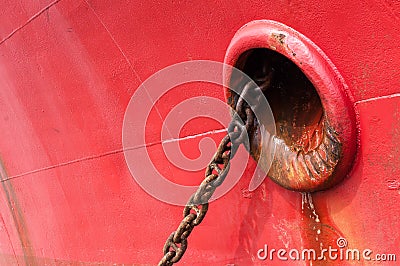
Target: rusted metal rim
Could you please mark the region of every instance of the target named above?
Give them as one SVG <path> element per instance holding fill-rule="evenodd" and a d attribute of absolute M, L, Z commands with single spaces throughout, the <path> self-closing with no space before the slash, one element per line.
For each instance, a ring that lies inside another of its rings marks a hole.
<path fill-rule="evenodd" d="M 281 168 L 290 166 L 298 169 L 292 159 L 297 154 L 279 154 L 287 148 L 282 146 L 282 142 L 278 139 L 275 157 L 268 174 L 274 181 L 288 189 L 311 192 L 326 189 L 340 182 L 347 174 L 351 168 L 355 157 L 357 146 L 357 136 L 356 117 L 352 99 L 346 84 L 336 68 L 325 54 L 312 42 L 308 38 L 286 25 L 271 20 L 260 20 L 250 22 L 241 28 L 234 36 L 226 52 L 225 63 L 236 67 L 240 56 L 251 49 L 264 48 L 272 50 L 284 56 L 297 65 L 313 85 L 319 96 L 323 109 L 324 117 L 323 134 L 320 143 L 326 143 L 309 151 L 301 157 L 303 161 L 299 166 L 307 166 L 302 170 L 310 175 L 300 176 L 298 180 L 293 180 L 293 174 Z M 230 90 L 226 89 L 226 99 L 231 104 L 233 95 Z M 320 152 L 325 152 L 333 154 L 331 159 L 323 156 Z M 225 82 L 230 83 L 230 74 L 226 73 Z M 319 167 L 321 161 L 326 163 Z M 312 163 L 307 164 L 305 159 Z M 253 152 L 253 157 L 257 159 Z M 331 168 L 326 171 L 326 167 Z"/>

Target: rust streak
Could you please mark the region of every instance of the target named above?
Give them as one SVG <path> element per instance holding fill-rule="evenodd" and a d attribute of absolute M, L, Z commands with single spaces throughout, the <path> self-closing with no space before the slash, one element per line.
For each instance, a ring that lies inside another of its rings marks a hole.
<path fill-rule="evenodd" d="M 14 189 L 11 182 L 7 181 L 7 174 L 4 166 L 2 162 L 0 162 L 0 178 L 3 190 L 5 194 L 7 200 L 7 204 L 10 210 L 19 238 L 24 256 L 25 261 L 26 265 L 36 265 L 35 257 L 32 245 L 31 245 L 27 228 L 24 216 L 19 203 Z"/>
<path fill-rule="evenodd" d="M 11 246 L 15 260 L 17 263 L 18 264 L 17 256 L 16 255 L 14 246 L 12 241 L 8 230 L 3 217 L 1 213 L 0 214 L 1 221 L 4 227 L 5 232 L 7 236 L 9 242 Z"/>

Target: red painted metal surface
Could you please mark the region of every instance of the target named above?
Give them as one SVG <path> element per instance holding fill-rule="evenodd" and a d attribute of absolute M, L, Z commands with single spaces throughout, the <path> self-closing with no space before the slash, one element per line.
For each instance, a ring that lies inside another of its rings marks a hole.
<path fill-rule="evenodd" d="M 163 203 L 144 193 L 131 177 L 124 160 L 121 141 L 123 115 L 130 98 L 141 82 L 157 71 L 171 64 L 187 60 L 208 59 L 223 62 L 226 50 L 235 32 L 244 24 L 255 19 L 269 19 L 282 22 L 307 36 L 327 54 L 347 82 L 360 117 L 360 148 L 352 172 L 346 180 L 330 190 L 313 194 L 313 204 L 321 222 L 316 224 L 311 210 L 303 206 L 301 194 L 283 189 L 268 179 L 252 194 L 246 191 L 255 163 L 250 163 L 248 170 L 232 191 L 212 204 L 205 220 L 190 236 L 188 250 L 180 263 L 190 265 L 274 265 L 280 265 L 282 261 L 258 261 L 256 252 L 266 244 L 275 249 L 328 245 L 340 236 L 347 239 L 349 247 L 361 249 L 368 248 L 377 253 L 396 253 L 399 261 L 400 234 L 399 229 L 400 170 L 399 166 L 400 84 L 399 73 L 400 5 L 390 1 L 356 1 L 345 4 L 323 1 L 275 1 L 265 4 L 248 1 L 216 3 L 212 1 L 183 3 L 173 2 L 73 1 L 4 1 L 0 13 L 0 130 L 1 184 L 0 265 L 51 265 L 87 263 L 115 264 L 156 264 L 161 256 L 161 250 L 165 240 L 181 218 L 182 208 Z M 197 95 L 208 95 L 224 99 L 223 90 L 215 86 L 190 84 L 172 91 L 156 105 L 160 115 L 152 115 L 146 146 L 162 170 L 179 180 L 190 178 L 195 183 L 202 179 L 202 171 L 188 175 L 165 160 L 158 130 L 172 103 Z M 186 147 L 196 146 L 202 137 L 182 138 L 221 128 L 216 123 L 200 120 L 186 126 L 179 141 L 189 156 L 196 157 L 199 152 Z M 317 241 L 316 226 L 321 230 Z M 221 135 L 213 134 L 213 138 L 220 139 Z"/>

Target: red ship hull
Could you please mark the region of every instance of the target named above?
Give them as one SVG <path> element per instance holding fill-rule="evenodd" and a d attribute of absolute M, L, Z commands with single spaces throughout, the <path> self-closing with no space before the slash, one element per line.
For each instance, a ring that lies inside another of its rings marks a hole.
<path fill-rule="evenodd" d="M 333 245 L 338 238 L 345 238 L 351 248 L 372 250 L 374 254 L 396 254 L 399 261 L 400 231 L 400 169 L 399 165 L 400 121 L 400 46 L 400 4 L 388 1 L 355 1 L 346 4 L 329 1 L 274 1 L 269 3 L 241 2 L 160 2 L 54 1 L 6 1 L 0 7 L 0 138 L 1 180 L 0 265 L 113 265 L 117 264 L 156 265 L 162 256 L 162 248 L 167 237 L 175 229 L 182 217 L 182 207 L 164 203 L 147 194 L 133 178 L 126 164 L 121 138 L 125 111 L 132 96 L 141 83 L 154 73 L 172 64 L 190 60 L 204 59 L 223 62 L 227 48 L 236 31 L 247 22 L 257 19 L 268 19 L 282 22 L 307 36 L 327 54 L 344 78 L 354 99 L 354 107 L 359 115 L 359 148 L 351 173 L 344 181 L 327 191 L 314 193 L 312 199 L 321 224 L 316 225 L 311 210 L 304 209 L 301 193 L 286 190 L 267 178 L 253 193 L 246 190 L 256 163 L 250 162 L 245 173 L 231 191 L 211 204 L 206 219 L 191 233 L 188 250 L 179 263 L 189 265 L 282 265 L 278 258 L 262 260 L 258 256 L 264 247 L 292 249 Z M 158 168 L 173 181 L 194 185 L 203 179 L 203 170 L 188 174 L 169 162 L 162 152 L 161 123 L 173 106 L 186 99 L 200 95 L 215 97 L 224 101 L 224 91 L 216 85 L 189 85 L 170 91 L 156 105 L 158 115 L 149 116 L 145 145 L 134 149 L 147 149 Z M 197 119 L 187 124 L 177 141 L 189 158 L 199 157 L 198 143 L 206 135 L 218 141 L 222 138 L 221 126 L 207 119 Z M 307 265 L 308 261 L 298 260 L 294 264 Z M 337 265 L 333 262 L 321 261 L 313 263 Z M 360 263 L 342 260 L 341 265 Z M 315 226 L 319 226 L 320 232 L 317 236 Z"/>

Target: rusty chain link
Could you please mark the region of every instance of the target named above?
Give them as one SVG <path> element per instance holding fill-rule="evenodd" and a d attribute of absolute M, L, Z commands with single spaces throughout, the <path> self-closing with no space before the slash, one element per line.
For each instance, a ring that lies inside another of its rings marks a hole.
<path fill-rule="evenodd" d="M 169 266 L 177 262 L 181 259 L 187 248 L 188 243 L 187 239 L 194 227 L 200 224 L 208 211 L 209 201 L 217 187 L 222 184 L 230 169 L 230 161 L 234 156 L 240 144 L 244 144 L 247 150 L 249 149 L 248 134 L 253 130 L 255 115 L 250 107 L 244 99 L 245 97 L 254 86 L 254 82 L 248 82 L 244 87 L 240 96 L 236 96 L 235 113 L 229 125 L 227 135 L 223 138 L 218 147 L 216 152 L 211 161 L 208 165 L 205 172 L 205 178 L 200 185 L 196 192 L 191 196 L 186 205 L 183 212 L 183 218 L 176 231 L 172 232 L 165 243 L 163 250 L 164 255 L 158 265 L 161 266 Z"/>

